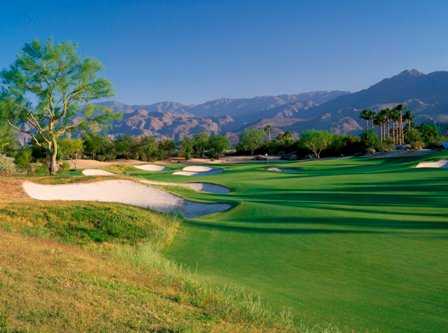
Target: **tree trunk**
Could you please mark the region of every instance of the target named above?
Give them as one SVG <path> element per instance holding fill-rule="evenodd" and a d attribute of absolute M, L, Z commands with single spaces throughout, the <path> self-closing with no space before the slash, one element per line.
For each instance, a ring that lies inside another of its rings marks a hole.
<path fill-rule="evenodd" d="M 56 139 L 53 139 L 50 145 L 49 150 L 50 154 L 49 165 L 49 171 L 50 175 L 55 175 L 59 169 L 59 168 L 57 160 L 58 147 Z"/>

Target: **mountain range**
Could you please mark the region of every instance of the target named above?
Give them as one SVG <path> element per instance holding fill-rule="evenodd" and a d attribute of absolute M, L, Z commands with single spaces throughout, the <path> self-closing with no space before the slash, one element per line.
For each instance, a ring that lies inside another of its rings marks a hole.
<path fill-rule="evenodd" d="M 223 98 L 192 105 L 173 102 L 163 102 L 147 105 L 128 105 L 117 102 L 102 102 L 114 111 L 123 113 L 123 118 L 115 123 L 111 135 L 151 135 L 162 138 L 180 139 L 185 136 L 190 136 L 200 132 L 219 133 L 227 135 L 232 141 L 236 141 L 239 133 L 248 127 L 263 127 L 270 124 L 274 135 L 287 130 L 299 132 L 309 129 L 326 129 L 336 133 L 356 133 L 362 129 L 358 113 L 365 108 L 377 109 L 403 103 L 415 113 L 417 122 L 431 122 L 448 123 L 448 71 L 439 71 L 425 74 L 413 69 L 404 71 L 392 77 L 384 79 L 366 89 L 352 93 L 345 91 L 318 91 L 295 94 L 246 98 Z"/>

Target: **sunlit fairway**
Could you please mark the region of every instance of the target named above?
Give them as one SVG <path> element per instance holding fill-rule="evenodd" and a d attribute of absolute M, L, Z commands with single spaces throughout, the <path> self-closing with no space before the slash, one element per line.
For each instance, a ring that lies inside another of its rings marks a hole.
<path fill-rule="evenodd" d="M 277 308 L 288 307 L 306 322 L 319 324 L 330 322 L 343 329 L 366 330 L 373 332 L 442 332 L 448 330 L 448 169 L 414 169 L 419 160 L 431 158 L 447 158 L 447 152 L 427 157 L 416 159 L 383 159 L 351 158 L 281 164 L 250 164 L 226 166 L 223 174 L 195 178 L 181 177 L 175 181 L 209 181 L 229 186 L 234 192 L 221 195 L 195 193 L 183 191 L 184 195 L 198 199 L 228 200 L 239 205 L 231 211 L 185 222 L 168 253 L 170 257 L 194 270 L 221 281 L 234 283 L 252 288 Z M 299 173 L 273 173 L 265 170 L 270 166 L 298 168 Z M 155 175 L 133 172 L 133 174 L 154 179 L 173 180 L 169 173 Z"/>

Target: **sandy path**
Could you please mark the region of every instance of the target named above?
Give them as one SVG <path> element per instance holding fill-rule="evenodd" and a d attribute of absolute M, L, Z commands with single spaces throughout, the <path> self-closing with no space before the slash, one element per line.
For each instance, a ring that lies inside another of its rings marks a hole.
<path fill-rule="evenodd" d="M 42 200 L 92 201 L 122 203 L 140 207 L 147 208 L 160 212 L 169 212 L 180 213 L 186 217 L 194 217 L 223 211 L 232 207 L 227 204 L 212 204 L 192 202 L 181 198 L 156 188 L 150 186 L 127 180 L 107 180 L 97 182 L 87 183 L 46 185 L 33 183 L 27 181 L 22 184 L 25 193 L 32 198 Z"/>
<path fill-rule="evenodd" d="M 435 161 L 421 162 L 417 164 L 416 168 L 448 168 L 448 160 L 438 160 L 440 161 Z"/>
<path fill-rule="evenodd" d="M 101 169 L 84 169 L 82 172 L 83 175 L 90 176 L 111 176 L 116 175 L 112 173 Z"/>

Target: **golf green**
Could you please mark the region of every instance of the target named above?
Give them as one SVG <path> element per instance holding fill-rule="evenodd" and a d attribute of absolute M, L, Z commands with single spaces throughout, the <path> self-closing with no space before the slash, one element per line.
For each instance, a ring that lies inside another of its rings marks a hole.
<path fill-rule="evenodd" d="M 427 157 L 390 159 L 348 158 L 291 163 L 253 163 L 225 166 L 223 174 L 192 178 L 184 177 L 177 179 L 169 174 L 147 176 L 156 179 L 186 181 L 209 181 L 231 187 L 232 193 L 219 195 L 188 192 L 182 193 L 191 198 L 207 200 L 226 200 L 236 204 L 235 208 L 227 212 L 185 222 L 167 254 L 176 261 L 200 273 L 223 282 L 240 285 L 258 292 L 264 300 L 279 309 L 288 308 L 308 325 L 331 323 L 345 331 L 394 332 L 448 332 L 448 169 L 415 169 L 416 162 L 426 159 L 447 158 L 448 153 L 439 153 Z M 296 173 L 269 172 L 268 167 L 296 169 Z"/>

